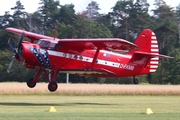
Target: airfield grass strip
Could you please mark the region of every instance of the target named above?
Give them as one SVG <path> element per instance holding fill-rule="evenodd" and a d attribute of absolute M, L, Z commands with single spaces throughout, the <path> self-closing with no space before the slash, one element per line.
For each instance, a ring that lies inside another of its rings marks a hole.
<path fill-rule="evenodd" d="M 51 94 L 47 95 L 0 95 L 0 120 L 179 120 L 180 116 L 180 96 L 153 96 L 137 95 L 122 96 L 118 95 L 114 96 L 110 95 L 105 95 L 101 96 L 97 95 L 88 96 L 66 95 L 54 95 Z M 147 108 L 151 108 L 154 114 L 148 115 L 146 113 Z M 51 105 L 55 108 L 57 112 L 49 112 Z"/>
<path fill-rule="evenodd" d="M 27 83 L 13 83 L 10 82 L 6 83 L 0 83 L 0 94 L 43 94 L 41 95 L 48 94 L 53 94 L 72 95 L 180 95 L 180 85 L 129 85 L 109 84 L 58 84 L 58 88 L 56 92 L 49 92 L 47 87 L 48 85 L 48 83 L 37 83 L 36 87 L 34 88 L 28 88 L 26 84 Z"/>

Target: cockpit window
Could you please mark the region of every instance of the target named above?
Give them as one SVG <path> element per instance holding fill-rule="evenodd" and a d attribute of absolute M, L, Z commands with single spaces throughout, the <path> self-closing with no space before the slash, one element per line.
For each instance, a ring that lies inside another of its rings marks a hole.
<path fill-rule="evenodd" d="M 60 49 L 62 47 L 55 42 L 48 41 L 44 40 L 40 40 L 36 43 L 41 47 L 50 49 L 54 49 L 52 50 L 56 49 Z"/>
<path fill-rule="evenodd" d="M 44 45 L 42 46 L 44 47 L 48 47 L 50 43 L 51 42 L 45 41 Z"/>
<path fill-rule="evenodd" d="M 46 41 L 41 41 L 41 43 L 39 44 L 42 48 L 43 46 L 45 42 Z"/>
<path fill-rule="evenodd" d="M 45 48 L 49 47 L 50 43 L 51 42 L 47 41 L 39 40 L 37 44 L 38 44 L 42 47 L 47 47 Z"/>
<path fill-rule="evenodd" d="M 40 40 L 36 43 L 40 45 L 40 43 L 43 41 Z"/>

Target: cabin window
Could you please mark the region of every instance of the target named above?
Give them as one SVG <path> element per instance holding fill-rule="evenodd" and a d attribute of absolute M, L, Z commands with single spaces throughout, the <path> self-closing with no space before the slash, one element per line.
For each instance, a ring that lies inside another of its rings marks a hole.
<path fill-rule="evenodd" d="M 50 47 L 49 45 L 50 48 L 54 48 L 56 44 L 54 43 L 50 43 Z"/>
<path fill-rule="evenodd" d="M 55 46 L 55 50 L 57 50 L 61 49 L 61 45 L 57 44 Z"/>
<path fill-rule="evenodd" d="M 50 44 L 50 42 L 49 41 L 45 41 L 42 40 L 38 41 L 37 45 L 38 44 L 42 47 L 48 48 Z"/>
<path fill-rule="evenodd" d="M 40 45 L 40 43 L 43 41 L 40 40 L 36 43 Z"/>
<path fill-rule="evenodd" d="M 62 47 L 58 44 L 50 41 L 43 40 L 39 40 L 37 44 L 39 44 L 39 46 L 43 48 L 47 48 L 52 50 L 56 50 L 61 48 Z"/>
<path fill-rule="evenodd" d="M 43 46 L 45 42 L 46 41 L 41 41 L 39 45 L 42 47 L 43 47 Z"/>
<path fill-rule="evenodd" d="M 52 50 L 55 49 L 56 44 L 54 43 L 50 43 L 49 48 L 50 49 Z"/>
<path fill-rule="evenodd" d="M 49 47 L 50 42 L 46 41 L 45 42 L 43 45 L 43 47 L 47 47 L 45 48 Z"/>

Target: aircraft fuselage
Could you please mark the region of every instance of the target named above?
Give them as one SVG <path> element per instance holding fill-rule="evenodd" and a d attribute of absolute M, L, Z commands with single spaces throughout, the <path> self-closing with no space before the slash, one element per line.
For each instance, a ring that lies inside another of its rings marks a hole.
<path fill-rule="evenodd" d="M 33 66 L 36 66 L 41 67 L 47 69 L 57 70 L 61 72 L 67 72 L 73 74 L 80 75 L 84 75 L 84 76 L 88 75 L 100 77 L 117 77 L 132 76 L 140 74 L 144 74 L 141 72 L 143 67 L 145 69 L 149 66 L 145 66 L 149 60 L 149 58 L 147 57 L 133 57 L 133 54 L 127 54 L 126 52 L 126 55 L 105 50 L 100 50 L 98 54 L 97 58 L 95 58 L 96 50 L 85 50 L 79 51 L 79 49 L 77 50 L 61 45 L 56 44 L 56 41 L 51 40 L 45 41 L 47 40 L 39 40 L 38 44 L 33 44 L 28 42 L 24 42 L 23 45 L 23 55 L 26 63 L 26 67 L 33 68 Z M 94 58 L 96 62 L 93 63 Z M 98 72 L 93 70 L 97 70 L 101 72 Z M 44 42 L 43 44 L 41 43 Z"/>

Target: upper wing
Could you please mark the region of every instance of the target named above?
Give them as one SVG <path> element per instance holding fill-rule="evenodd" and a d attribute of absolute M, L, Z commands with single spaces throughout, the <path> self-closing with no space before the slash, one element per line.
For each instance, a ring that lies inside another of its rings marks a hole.
<path fill-rule="evenodd" d="M 109 50 L 125 50 L 138 49 L 138 46 L 128 41 L 122 39 L 116 38 L 100 38 L 96 39 L 55 39 L 58 40 L 58 44 L 66 46 L 72 48 L 70 49 L 74 49 L 79 50 L 77 49 L 86 50 L 84 49 L 94 50 L 98 48 L 100 49 Z M 6 28 L 6 31 L 18 34 L 20 34 L 24 33 L 24 36 L 28 37 L 31 40 L 32 44 L 35 40 L 44 39 L 48 39 L 52 40 L 55 38 L 47 36 L 38 34 L 17 29 L 13 28 Z"/>
<path fill-rule="evenodd" d="M 73 49 L 77 49 L 76 50 L 80 49 L 84 50 L 85 49 L 93 50 L 99 48 L 99 49 L 110 50 L 125 50 L 138 49 L 140 48 L 136 45 L 128 41 L 122 39 L 116 38 L 99 38 L 97 39 L 61 39 L 57 42 L 59 43 L 57 44 L 64 45 Z"/>
<path fill-rule="evenodd" d="M 24 36 L 28 37 L 31 41 L 32 43 L 36 40 L 43 39 L 54 39 L 54 38 L 47 36 L 34 33 L 25 31 L 23 30 L 21 30 L 13 28 L 6 28 L 6 31 L 18 34 L 23 34 L 24 32 Z"/>

